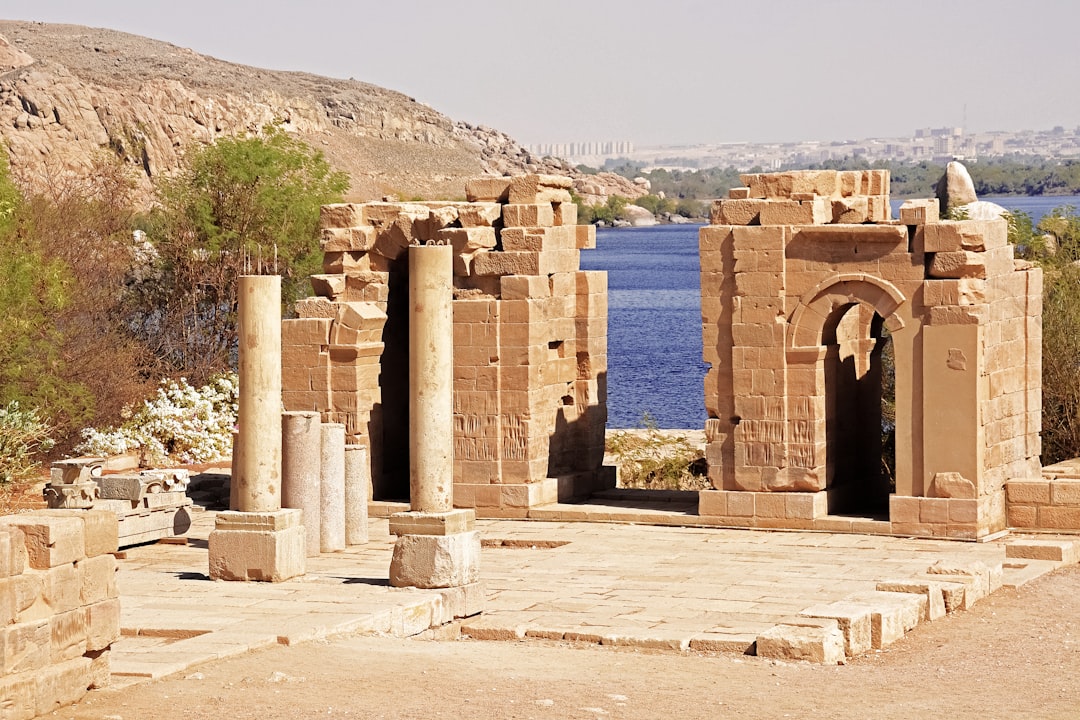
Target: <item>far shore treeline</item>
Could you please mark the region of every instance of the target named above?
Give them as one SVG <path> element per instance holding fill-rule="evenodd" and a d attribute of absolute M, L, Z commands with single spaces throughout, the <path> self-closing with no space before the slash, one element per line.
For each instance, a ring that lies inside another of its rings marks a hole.
<path fill-rule="evenodd" d="M 1019 195 L 1023 196 L 1066 195 L 1080 195 L 1080 160 L 1055 160 L 1032 156 L 1024 157 L 965 161 L 979 196 Z M 647 172 L 642 164 L 620 159 L 607 162 L 601 170 L 615 173 L 631 179 L 642 175 L 649 180 L 653 196 L 671 199 L 702 202 L 727 196 L 728 189 L 741 186 L 739 174 L 775 171 L 759 167 L 741 171 L 732 167 L 683 170 L 653 169 Z M 843 160 L 811 165 L 790 165 L 779 168 L 780 171 L 829 169 L 848 170 L 887 169 L 891 175 L 891 197 L 898 199 L 929 197 L 945 169 L 944 164 L 926 161 L 915 164 L 883 161 L 870 163 L 858 158 L 847 158 Z M 579 170 L 586 173 L 596 173 L 597 169 L 578 165 Z M 687 208 L 701 206 L 683 205 Z"/>

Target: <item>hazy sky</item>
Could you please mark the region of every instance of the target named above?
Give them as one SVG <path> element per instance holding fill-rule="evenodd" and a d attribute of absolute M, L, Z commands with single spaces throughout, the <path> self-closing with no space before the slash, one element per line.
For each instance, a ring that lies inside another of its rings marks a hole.
<path fill-rule="evenodd" d="M 1080 4 L 1072 0 L 690 0 L 471 0 L 291 1 L 174 0 L 34 0 L 0 12 L 14 18 L 107 27 L 153 37 L 223 59 L 258 66 L 356 78 L 403 92 L 457 119 L 497 127 L 524 143 L 625 139 L 640 145 L 749 141 L 832 140 L 909 135 L 917 127 L 962 126 L 971 131 L 1080 126 Z"/>

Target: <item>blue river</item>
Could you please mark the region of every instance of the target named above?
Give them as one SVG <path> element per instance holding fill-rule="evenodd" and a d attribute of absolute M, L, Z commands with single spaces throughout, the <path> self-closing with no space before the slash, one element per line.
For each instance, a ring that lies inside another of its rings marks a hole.
<path fill-rule="evenodd" d="M 650 422 L 661 428 L 703 428 L 706 417 L 703 398 L 703 381 L 707 366 L 702 362 L 700 298 L 700 270 L 698 256 L 698 225 L 670 225 L 647 228 L 601 229 L 597 234 L 597 249 L 581 253 L 581 269 L 608 271 L 609 299 L 608 348 L 608 428 L 639 428 Z M 1027 212 L 1035 223 L 1050 210 L 1065 205 L 1080 207 L 1080 196 L 1055 197 L 986 197 L 1008 209 Z M 894 200 L 894 216 L 901 201 Z"/>

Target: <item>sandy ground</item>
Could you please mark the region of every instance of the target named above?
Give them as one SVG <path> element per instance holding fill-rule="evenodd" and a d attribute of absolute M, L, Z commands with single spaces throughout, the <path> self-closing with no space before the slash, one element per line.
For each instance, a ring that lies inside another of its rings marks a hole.
<path fill-rule="evenodd" d="M 751 657 L 665 654 L 563 646 L 538 642 L 427 641 L 361 637 L 263 651 L 201 667 L 160 681 L 91 693 L 80 704 L 55 712 L 53 718 L 128 720 L 139 718 L 214 718 L 275 720 L 322 717 L 400 718 L 816 718 L 825 719 L 892 718 L 1080 718 L 1080 567 L 1073 565 L 1016 590 L 1001 590 L 969 610 L 922 626 L 886 651 L 857 658 L 846 666 L 832 667 L 780 663 Z"/>

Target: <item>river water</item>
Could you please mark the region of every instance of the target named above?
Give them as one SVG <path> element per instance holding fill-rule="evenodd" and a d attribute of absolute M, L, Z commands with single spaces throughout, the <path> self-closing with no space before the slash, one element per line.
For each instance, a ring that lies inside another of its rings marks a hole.
<path fill-rule="evenodd" d="M 703 380 L 707 367 L 702 361 L 700 299 L 700 275 L 698 257 L 698 225 L 671 225 L 648 228 L 603 229 L 597 232 L 597 249 L 582 252 L 581 269 L 608 271 L 609 298 L 608 355 L 608 424 L 609 428 L 642 427 L 648 417 L 660 428 L 703 428 L 706 417 L 703 399 Z M 1051 209 L 1065 205 L 1080 207 L 1079 196 L 1055 197 L 1017 197 L 985 198 L 1010 209 L 1029 213 L 1035 223 Z"/>

